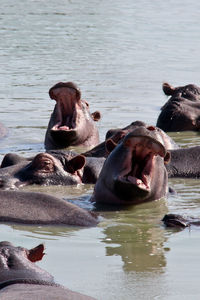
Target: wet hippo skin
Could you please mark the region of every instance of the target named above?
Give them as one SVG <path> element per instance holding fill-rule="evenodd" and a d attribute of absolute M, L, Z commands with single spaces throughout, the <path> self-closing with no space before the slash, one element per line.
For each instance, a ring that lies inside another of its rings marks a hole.
<path fill-rule="evenodd" d="M 87 226 L 95 226 L 98 224 L 98 220 L 95 215 L 73 204 L 66 201 L 53 196 L 41 193 L 26 192 L 20 191 L 4 191 L 0 190 L 0 222 L 7 223 L 34 224 L 52 225 L 50 224 L 59 225 Z"/>
<path fill-rule="evenodd" d="M 119 205 L 125 205 L 138 204 L 143 202 L 155 200 L 165 196 L 168 190 L 168 175 L 165 167 L 165 163 L 168 162 L 170 156 L 162 142 L 155 127 L 151 126 L 148 127 L 140 126 L 125 136 L 125 137 L 110 154 L 107 158 L 94 188 L 94 192 L 91 198 L 91 202 Z"/>
<path fill-rule="evenodd" d="M 188 217 L 184 217 L 178 214 L 166 214 L 163 218 L 162 220 L 166 227 L 184 228 L 187 227 L 192 226 L 190 225 L 200 226 L 200 219 L 198 218 Z"/>
<path fill-rule="evenodd" d="M 63 152 L 54 150 L 47 153 L 39 153 L 34 157 L 29 159 L 18 156 L 19 155 L 8 154 L 3 158 L 0 170 L 0 188 L 8 189 L 11 188 L 17 188 L 23 186 L 34 184 L 45 185 L 74 185 L 84 183 L 88 183 L 92 184 L 95 183 L 98 177 L 105 159 L 103 158 L 96 158 L 90 157 L 86 158 L 82 155 L 78 155 L 74 152 L 70 151 Z"/>
<path fill-rule="evenodd" d="M 58 149 L 62 149 L 71 146 L 78 146 L 93 147 L 99 143 L 99 134 L 94 121 L 98 121 L 100 118 L 100 114 L 98 111 L 90 114 L 89 109 L 89 105 L 86 101 L 81 99 L 81 93 L 78 87 L 74 83 L 70 82 L 60 82 L 55 85 L 49 90 L 49 94 L 50 98 L 55 100 L 56 104 L 53 112 L 50 119 L 46 133 L 45 140 L 45 147 L 47 150 Z"/>
<path fill-rule="evenodd" d="M 106 134 L 105 140 L 112 139 L 112 141 L 116 144 L 117 144 L 130 132 L 139 127 L 147 127 L 151 126 L 141 121 L 135 121 L 123 128 L 115 129 L 110 129 Z M 109 154 L 108 143 L 106 146 L 106 141 L 105 141 L 88 151 L 82 153 L 84 156 L 89 157 L 107 157 Z M 178 146 L 164 131 L 159 128 L 154 126 L 155 128 L 155 132 L 157 135 L 158 139 L 160 139 L 165 146 L 167 150 L 170 149 L 176 149 L 180 148 Z"/>
<path fill-rule="evenodd" d="M 191 84 L 185 86 L 175 87 L 172 86 L 167 83 L 163 83 L 163 90 L 166 95 L 171 97 L 161 109 L 161 112 L 158 118 L 156 126 L 167 132 L 193 130 L 191 131 L 196 131 L 200 130 L 200 89 L 198 86 Z"/>
<path fill-rule="evenodd" d="M 168 177 L 170 178 L 174 177 L 193 178 L 200 178 L 200 164 L 198 163 L 200 160 L 200 146 L 195 146 L 197 147 L 192 147 L 173 150 L 170 150 L 171 159 L 170 160 L 169 164 L 165 165 L 168 173 Z"/>
<path fill-rule="evenodd" d="M 94 300 L 94 298 L 81 294 L 72 291 L 60 285 L 55 283 L 53 276 L 46 271 L 37 266 L 35 263 L 43 258 L 44 254 L 44 248 L 43 243 L 34 248 L 29 250 L 25 248 L 13 246 L 10 242 L 0 242 L 0 299 L 5 300 L 56 300 L 54 299 L 63 300 Z"/>

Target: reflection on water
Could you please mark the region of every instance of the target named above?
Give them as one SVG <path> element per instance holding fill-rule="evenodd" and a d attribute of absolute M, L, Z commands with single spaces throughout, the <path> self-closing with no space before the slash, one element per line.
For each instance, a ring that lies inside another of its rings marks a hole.
<path fill-rule="evenodd" d="M 184 132 L 173 132 L 168 133 L 171 138 L 181 147 L 191 147 L 195 146 L 200 145 L 200 133 L 198 132 L 192 132 L 186 131 Z"/>
<path fill-rule="evenodd" d="M 123 262 L 123 268 L 125 272 L 133 271 L 140 272 L 159 270 L 162 271 L 162 268 L 165 267 L 166 263 L 163 246 L 166 238 L 163 234 L 163 229 L 160 225 L 160 221 L 167 210 L 165 200 L 155 201 L 156 202 L 141 205 L 134 208 L 128 213 L 122 212 L 117 223 L 109 225 L 104 229 L 105 239 L 103 240 L 106 244 L 106 255 L 110 256 L 115 255 L 120 255 Z M 117 246 L 109 246 L 109 244 L 114 244 Z"/>
<path fill-rule="evenodd" d="M 70 226 L 72 227 L 60 226 L 35 226 L 29 225 L 31 226 L 15 225 L 10 225 L 10 227 L 21 232 L 24 236 L 30 237 L 43 240 L 43 241 L 48 240 L 58 240 L 60 236 L 61 237 L 65 237 L 73 235 L 73 233 L 77 231 L 77 230 L 81 230 L 83 228 L 76 227 Z"/>

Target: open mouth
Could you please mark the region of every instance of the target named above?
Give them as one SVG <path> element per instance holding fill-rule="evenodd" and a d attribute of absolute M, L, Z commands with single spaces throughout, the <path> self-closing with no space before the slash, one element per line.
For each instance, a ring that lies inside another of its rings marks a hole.
<path fill-rule="evenodd" d="M 125 141 L 124 142 L 124 146 L 128 148 L 130 152 L 128 156 L 128 160 L 126 163 L 126 169 L 122 172 L 118 178 L 118 180 L 126 184 L 133 185 L 137 186 L 140 189 L 144 190 L 149 191 L 151 187 L 151 183 L 152 175 L 154 169 L 155 163 L 155 157 L 158 156 L 165 157 L 166 151 L 162 144 L 155 140 L 149 137 L 138 136 L 136 137 L 132 137 Z"/>
<path fill-rule="evenodd" d="M 66 131 L 73 130 L 76 126 L 77 112 L 82 108 L 81 94 L 77 86 L 72 82 L 59 82 L 59 83 L 52 87 L 49 91 L 50 98 L 55 100 L 56 102 L 56 106 L 53 114 L 56 120 L 53 127 L 52 126 L 51 130 L 56 131 Z"/>
<path fill-rule="evenodd" d="M 62 130 L 60 131 L 65 131 L 74 130 L 76 127 L 76 119 L 77 113 L 76 108 L 76 104 L 70 107 L 70 106 L 61 101 L 62 102 L 57 102 L 57 121 L 55 125 L 53 126 L 51 130 L 55 131 Z"/>

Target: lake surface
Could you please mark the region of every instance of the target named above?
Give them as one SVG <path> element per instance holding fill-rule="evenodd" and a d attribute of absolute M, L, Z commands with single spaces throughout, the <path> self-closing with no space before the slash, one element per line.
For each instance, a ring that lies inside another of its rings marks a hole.
<path fill-rule="evenodd" d="M 200 2 L 196 0 L 140 1 L 134 2 L 130 0 L 119 1 L 41 0 L 1 0 L 0 21 L 0 87 L 1 99 L 0 120 L 8 129 L 8 134 L 0 143 L 0 160 L 6 153 L 11 152 L 29 156 L 45 150 L 43 144 L 45 132 L 54 103 L 48 96 L 48 89 L 59 81 L 75 81 L 82 91 L 82 97 L 90 103 L 91 112 L 99 109 L 103 115 L 98 127 L 102 141 L 108 129 L 125 126 L 138 119 L 154 125 L 161 107 L 167 100 L 161 89 L 162 83 L 166 81 L 175 86 L 191 83 L 200 85 L 200 58 L 199 19 Z M 169 184 L 176 190 L 177 194 L 161 200 L 118 211 L 101 212 L 102 220 L 98 227 L 86 229 L 70 227 L 0 225 L 0 240 L 7 240 L 15 244 L 30 248 L 44 241 L 47 254 L 39 265 L 54 275 L 57 282 L 69 288 L 103 300 L 162 299 L 199 299 L 200 290 L 199 279 L 199 242 L 200 230 L 194 227 L 180 232 L 164 228 L 160 221 L 166 212 L 174 212 L 195 216 L 200 216 L 200 193 L 199 180 L 172 179 Z M 93 189 L 91 185 L 75 187 L 30 187 L 34 191 L 39 190 L 63 197 L 86 207 Z M 178 144 L 184 147 L 200 144 L 200 137 L 198 133 L 185 132 L 170 134 Z"/>

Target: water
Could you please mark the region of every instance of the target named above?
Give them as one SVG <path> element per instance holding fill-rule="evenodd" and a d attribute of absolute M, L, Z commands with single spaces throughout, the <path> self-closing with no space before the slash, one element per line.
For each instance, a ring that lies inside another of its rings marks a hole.
<path fill-rule="evenodd" d="M 91 1 L 69 0 L 33 0 L 9 1 L 1 0 L 0 21 L 0 83 L 1 99 L 0 120 L 8 129 L 8 136 L 0 142 L 0 159 L 5 153 L 13 152 L 29 156 L 44 150 L 43 142 L 46 128 L 54 103 L 48 96 L 48 91 L 51 86 L 60 81 L 75 81 L 81 89 L 83 98 L 89 102 L 91 111 L 100 110 L 103 118 L 98 125 L 102 141 L 107 129 L 125 126 L 138 119 L 155 125 L 160 107 L 167 101 L 160 87 L 165 80 L 175 86 L 191 83 L 199 84 L 199 70 L 200 66 L 199 51 L 200 46 L 199 35 L 199 17 L 200 3 L 196 0 L 140 1 L 134 2 L 130 0 L 116 1 L 95 0 Z M 6 225 L 0 225 L 0 240 L 10 240 L 13 244 L 31 248 L 44 241 L 46 248 L 46 255 L 40 265 L 55 276 L 56 281 L 72 289 L 95 297 L 102 300 L 161 299 L 199 299 L 199 232 L 197 228 L 187 229 L 181 232 L 165 229 L 160 220 L 167 211 L 196 216 L 200 216 L 200 195 L 199 180 L 172 179 L 169 184 L 178 191 L 175 196 L 119 211 L 112 211 L 101 213 L 103 218 L 98 227 L 87 229 L 68 227 L 49 227 Z M 86 205 L 94 187 L 88 185 L 76 187 L 52 187 L 39 189 Z M 199 133 L 186 132 L 169 134 L 183 147 L 200 144 Z M 33 191 L 39 187 L 31 187 Z"/>

